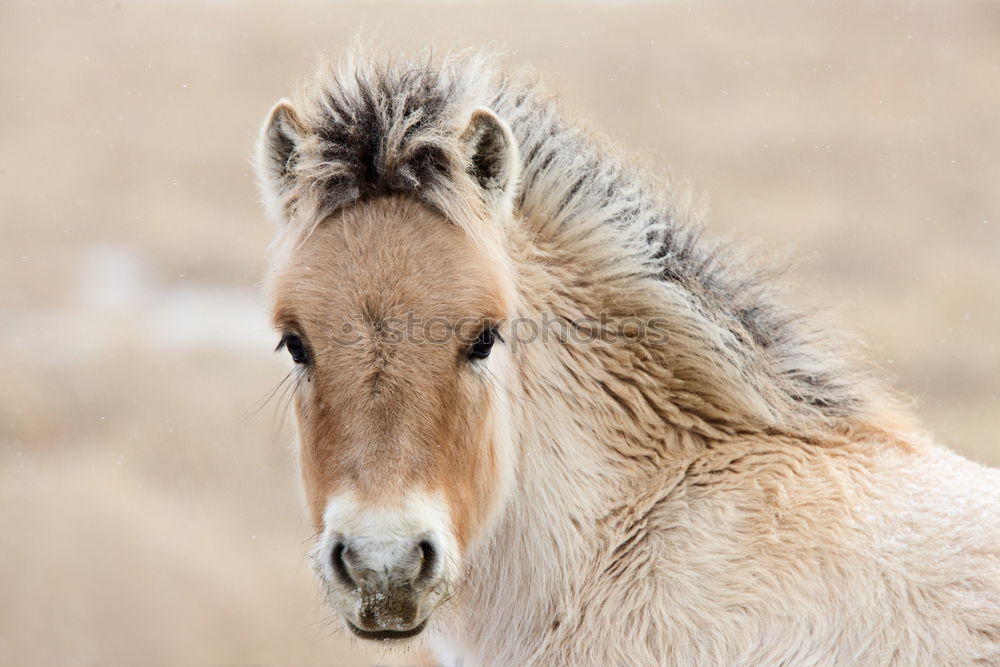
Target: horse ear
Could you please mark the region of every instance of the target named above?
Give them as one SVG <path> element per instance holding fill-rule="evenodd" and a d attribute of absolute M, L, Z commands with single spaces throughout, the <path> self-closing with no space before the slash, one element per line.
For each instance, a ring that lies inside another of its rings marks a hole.
<path fill-rule="evenodd" d="M 519 158 L 516 142 L 510 129 L 500 118 L 489 109 L 481 107 L 473 110 L 468 125 L 460 137 L 468 159 L 468 170 L 490 200 L 509 207 L 512 203 L 519 173 Z"/>
<path fill-rule="evenodd" d="M 283 195 L 292 180 L 292 171 L 305 135 L 304 125 L 291 103 L 286 100 L 280 100 L 268 115 L 262 127 L 257 148 L 256 164 L 258 183 L 269 212 L 276 213 L 280 212 Z"/>

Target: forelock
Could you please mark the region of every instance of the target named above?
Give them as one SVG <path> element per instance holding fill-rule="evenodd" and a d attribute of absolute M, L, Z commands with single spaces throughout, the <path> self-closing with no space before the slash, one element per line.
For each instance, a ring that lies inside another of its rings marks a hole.
<path fill-rule="evenodd" d="M 345 58 L 339 66 L 323 67 L 316 81 L 300 95 L 307 134 L 292 167 L 295 183 L 284 202 L 287 216 L 317 221 L 358 200 L 389 194 L 411 194 L 451 218 L 462 217 L 456 209 L 476 205 L 459 137 L 472 108 L 483 103 L 494 75 L 488 56 L 451 58 L 439 63 L 430 56 L 418 60 L 388 61 L 356 53 Z"/>

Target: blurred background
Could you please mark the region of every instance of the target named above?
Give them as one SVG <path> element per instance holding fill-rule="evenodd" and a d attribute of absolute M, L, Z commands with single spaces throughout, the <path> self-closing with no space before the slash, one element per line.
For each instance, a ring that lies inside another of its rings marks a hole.
<path fill-rule="evenodd" d="M 455 2 L 187 2 L 147 0 L 40 2 L 0 2 L 0 622 L 0 665 L 401 665 L 421 662 L 419 650 L 400 655 L 356 644 L 321 607 L 305 553 L 308 538 L 280 395 L 267 399 L 288 368 L 267 319 L 259 287 L 270 230 L 258 204 L 249 165 L 256 129 L 272 103 L 312 73 L 322 53 L 335 57 L 361 28 L 391 48 L 502 45 L 509 67 L 534 66 L 568 108 L 707 201 L 711 230 L 787 247 L 806 260 L 799 283 L 807 298 L 840 310 L 845 325 L 868 340 L 871 354 L 917 402 L 919 414 L 938 439 L 975 460 L 1000 466 L 1000 4 L 993 0 L 870 3 L 862 0 L 524 2 L 500 4 Z"/>

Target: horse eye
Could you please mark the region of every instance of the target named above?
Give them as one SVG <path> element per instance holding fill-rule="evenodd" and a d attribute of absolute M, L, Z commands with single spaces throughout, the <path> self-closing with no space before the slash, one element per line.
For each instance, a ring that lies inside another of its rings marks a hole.
<path fill-rule="evenodd" d="M 498 339 L 502 340 L 497 330 L 496 326 L 483 330 L 469 349 L 468 355 L 469 359 L 484 359 L 488 357 L 496 340 Z"/>
<path fill-rule="evenodd" d="M 299 336 L 294 334 L 285 334 L 281 340 L 277 349 L 285 348 L 289 353 L 293 361 L 298 364 L 306 364 L 309 360 L 309 355 L 303 342 Z"/>

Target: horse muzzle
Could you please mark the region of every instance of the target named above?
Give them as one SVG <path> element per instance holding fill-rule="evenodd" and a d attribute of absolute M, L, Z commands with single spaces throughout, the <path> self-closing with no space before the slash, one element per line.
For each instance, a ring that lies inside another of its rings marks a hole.
<path fill-rule="evenodd" d="M 393 506 L 359 503 L 353 494 L 343 493 L 330 498 L 323 516 L 323 532 L 313 556 L 317 573 L 324 585 L 330 605 L 343 616 L 350 630 L 359 637 L 372 640 L 400 640 L 415 636 L 423 630 L 430 616 L 447 595 L 448 588 L 458 575 L 459 550 L 453 535 L 448 508 L 440 499 L 423 494 L 410 494 Z"/>
<path fill-rule="evenodd" d="M 405 639 L 420 634 L 439 597 L 440 571 L 439 549 L 431 537 L 425 536 L 420 540 L 402 539 L 380 540 L 337 536 L 330 553 L 330 567 L 333 576 L 328 585 L 338 589 L 332 600 L 344 615 L 350 629 L 361 638 L 376 640 Z"/>

